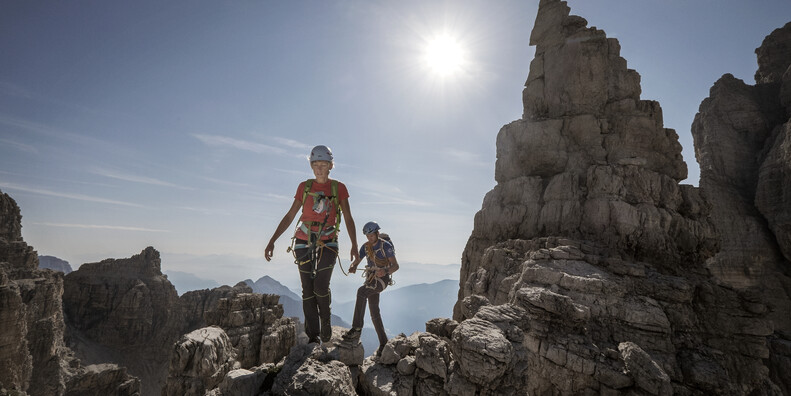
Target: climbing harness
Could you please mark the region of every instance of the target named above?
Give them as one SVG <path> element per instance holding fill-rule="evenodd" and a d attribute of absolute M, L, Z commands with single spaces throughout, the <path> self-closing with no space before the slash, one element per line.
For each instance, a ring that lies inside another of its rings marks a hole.
<path fill-rule="evenodd" d="M 311 278 L 315 278 L 318 271 L 334 268 L 335 264 L 321 269 L 316 269 L 326 248 L 334 252 L 340 265 L 340 256 L 338 252 L 338 236 L 342 215 L 338 197 L 338 180 L 331 180 L 331 196 L 326 196 L 323 191 L 317 192 L 310 191 L 315 179 L 308 179 L 305 183 L 302 198 L 303 205 L 308 195 L 313 197 L 313 210 L 317 213 L 326 213 L 322 221 L 304 221 L 298 222 L 290 245 L 286 252 L 293 253 L 296 264 L 300 267 L 299 271 L 303 273 L 311 273 Z M 297 243 L 296 230 L 300 230 L 308 236 L 307 243 Z M 333 209 L 335 213 L 335 225 L 328 228 L 326 226 Z M 308 253 L 301 259 L 297 255 L 296 250 L 308 248 Z M 301 266 L 311 262 L 311 271 L 302 270 Z M 341 269 L 344 275 L 348 275 L 341 264 Z M 321 238 L 327 236 L 331 238 L 326 240 Z"/>
<path fill-rule="evenodd" d="M 365 270 L 362 276 L 365 278 L 365 287 L 375 290 L 378 284 L 383 290 L 386 286 L 394 285 L 390 272 L 384 277 L 377 277 L 375 272 L 379 269 L 390 269 L 390 261 L 388 260 L 384 251 L 384 245 L 385 241 L 390 242 L 389 236 L 386 234 L 380 234 L 379 238 L 382 239 L 379 247 L 375 252 L 373 246 L 369 243 L 365 244 L 366 257 L 375 265 L 369 265 L 365 267 Z M 378 250 L 384 258 L 377 257 L 376 253 Z"/>

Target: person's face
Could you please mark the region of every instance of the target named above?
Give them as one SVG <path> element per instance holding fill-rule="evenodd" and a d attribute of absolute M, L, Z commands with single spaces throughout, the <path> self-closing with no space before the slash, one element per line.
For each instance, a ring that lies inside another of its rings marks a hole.
<path fill-rule="evenodd" d="M 378 239 L 378 232 L 372 232 L 367 234 L 366 233 L 367 240 L 371 243 L 375 243 Z"/>
<path fill-rule="evenodd" d="M 328 161 L 311 161 L 311 167 L 313 171 L 314 175 L 317 179 L 328 178 L 330 170 L 333 168 L 332 163 Z"/>

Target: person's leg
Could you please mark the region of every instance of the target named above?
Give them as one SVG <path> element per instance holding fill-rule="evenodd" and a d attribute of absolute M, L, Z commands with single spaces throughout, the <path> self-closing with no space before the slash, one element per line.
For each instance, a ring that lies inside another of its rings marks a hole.
<path fill-rule="evenodd" d="M 373 296 L 378 296 L 378 294 L 382 289 L 382 288 L 379 282 L 374 281 L 373 283 L 366 283 L 358 289 L 353 319 L 352 324 L 352 328 L 343 337 L 347 339 L 355 339 L 359 338 L 364 322 L 364 317 L 366 302 Z"/>
<path fill-rule="evenodd" d="M 321 340 L 324 342 L 329 342 L 332 336 L 331 321 L 331 296 L 330 281 L 337 254 L 333 249 L 326 247 L 319 250 L 319 255 L 316 275 L 314 281 L 314 293 L 320 321 L 320 328 Z"/>
<path fill-rule="evenodd" d="M 380 297 L 380 293 L 385 287 L 381 287 L 378 293 L 373 294 L 368 297 L 369 313 L 371 317 L 372 322 L 377 334 L 380 346 L 380 347 L 377 351 L 377 355 L 381 353 L 382 346 L 387 343 L 387 337 L 381 317 L 379 305 Z"/>
<path fill-rule="evenodd" d="M 373 289 L 369 288 L 365 285 L 358 288 L 357 295 L 352 323 L 353 328 L 361 329 L 363 327 L 363 323 L 366 304 L 368 297 L 371 293 Z"/>
<path fill-rule="evenodd" d="M 315 284 L 313 276 L 313 272 L 309 249 L 304 248 L 302 249 L 295 249 L 299 271 L 300 278 L 302 289 L 302 301 L 306 335 L 308 336 L 309 342 L 317 342 L 319 338 L 319 312 L 314 290 Z"/>

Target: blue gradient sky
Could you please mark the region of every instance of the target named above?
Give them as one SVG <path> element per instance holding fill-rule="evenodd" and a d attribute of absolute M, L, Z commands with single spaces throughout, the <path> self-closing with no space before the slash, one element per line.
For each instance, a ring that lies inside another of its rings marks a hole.
<path fill-rule="evenodd" d="M 263 262 L 263 247 L 291 202 L 298 183 L 311 175 L 305 156 L 314 144 L 329 144 L 337 159 L 332 175 L 349 186 L 352 212 L 359 225 L 374 218 L 394 237 L 402 263 L 458 264 L 484 194 L 494 186 L 495 138 L 501 126 L 522 116 L 521 93 L 534 51 L 528 44 L 538 1 L 176 1 L 3 1 L 0 7 L 0 187 L 17 201 L 23 213 L 23 237 L 41 253 L 61 257 L 76 267 L 82 263 L 135 254 L 150 244 L 162 252 L 164 270 L 181 271 L 227 283 L 268 274 L 295 288 L 297 273 L 285 251 L 290 234 L 280 238 L 273 263 Z M 572 12 L 621 42 L 622 55 L 642 77 L 642 98 L 660 101 L 666 126 L 679 132 L 690 174 L 687 183 L 697 184 L 698 174 L 690 132 L 693 117 L 712 84 L 725 72 L 752 83 L 757 66 L 754 52 L 765 36 L 791 19 L 789 0 L 571 0 Z M 421 61 L 426 39 L 443 32 L 457 38 L 465 48 L 467 61 L 461 74 L 437 77 Z M 347 253 L 349 245 L 344 236 L 341 249 Z"/>

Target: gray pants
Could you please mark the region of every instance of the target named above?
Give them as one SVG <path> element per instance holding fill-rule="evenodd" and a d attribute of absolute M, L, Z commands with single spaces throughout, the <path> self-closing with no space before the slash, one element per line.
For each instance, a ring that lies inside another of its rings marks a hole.
<path fill-rule="evenodd" d="M 382 282 L 374 280 L 365 284 L 358 289 L 353 319 L 352 326 L 356 328 L 362 328 L 366 302 L 367 300 L 371 320 L 376 331 L 381 346 L 387 343 L 387 337 L 381 317 L 379 305 L 380 294 L 386 287 L 389 282 L 389 276 L 386 276 Z"/>

